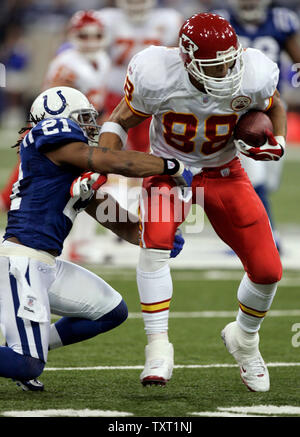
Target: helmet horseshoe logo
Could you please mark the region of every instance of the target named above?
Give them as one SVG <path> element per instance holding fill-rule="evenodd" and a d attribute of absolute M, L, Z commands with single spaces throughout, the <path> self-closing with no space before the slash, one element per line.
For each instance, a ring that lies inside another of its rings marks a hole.
<path fill-rule="evenodd" d="M 48 96 L 46 95 L 43 96 L 44 103 L 44 107 L 47 112 L 48 113 L 52 115 L 56 115 L 60 114 L 66 109 L 67 105 L 66 98 L 62 95 L 62 91 L 58 89 L 57 94 L 62 102 L 62 104 L 60 108 L 56 110 L 51 110 L 48 106 Z"/>

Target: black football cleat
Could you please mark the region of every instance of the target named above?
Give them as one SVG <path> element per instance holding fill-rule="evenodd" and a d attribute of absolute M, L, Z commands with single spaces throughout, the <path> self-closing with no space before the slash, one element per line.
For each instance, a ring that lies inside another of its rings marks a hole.
<path fill-rule="evenodd" d="M 44 389 L 44 384 L 38 380 L 37 379 L 34 379 L 26 381 L 12 380 L 16 382 L 17 386 L 21 387 L 23 391 L 43 391 Z"/>

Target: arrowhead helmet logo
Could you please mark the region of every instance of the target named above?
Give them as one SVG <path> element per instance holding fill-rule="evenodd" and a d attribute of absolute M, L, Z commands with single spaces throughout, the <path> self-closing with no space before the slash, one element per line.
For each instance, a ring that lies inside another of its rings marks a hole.
<path fill-rule="evenodd" d="M 51 110 L 48 106 L 48 96 L 46 95 L 43 96 L 44 103 L 44 107 L 47 113 L 51 114 L 52 115 L 56 115 L 60 114 L 66 109 L 67 105 L 66 98 L 62 95 L 62 91 L 58 89 L 57 94 L 62 102 L 62 104 L 60 108 L 56 110 Z"/>
<path fill-rule="evenodd" d="M 183 34 L 182 34 L 180 39 L 180 43 L 181 49 L 183 53 L 189 54 L 198 50 L 199 48 L 187 35 Z"/>

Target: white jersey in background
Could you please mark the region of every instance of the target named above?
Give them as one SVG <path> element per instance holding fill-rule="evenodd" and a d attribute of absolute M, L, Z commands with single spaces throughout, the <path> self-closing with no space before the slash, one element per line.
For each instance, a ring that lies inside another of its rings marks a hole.
<path fill-rule="evenodd" d="M 110 74 L 108 86 L 111 92 L 118 94 L 123 94 L 123 89 L 127 66 L 131 58 L 138 52 L 151 45 L 177 46 L 178 42 L 178 34 L 183 21 L 182 16 L 175 10 L 168 8 L 155 8 L 148 13 L 146 20 L 138 24 L 131 21 L 126 13 L 121 8 L 104 8 L 98 12 L 100 19 L 106 26 L 108 34 L 108 50 L 112 63 L 112 70 Z"/>
<path fill-rule="evenodd" d="M 44 82 L 43 88 L 47 89 L 53 86 L 57 83 L 62 83 L 77 89 L 87 96 L 89 100 L 99 112 L 103 109 L 104 102 L 106 97 L 107 83 L 111 65 L 109 57 L 106 52 L 100 50 L 93 61 L 89 60 L 76 49 L 68 48 L 56 56 L 49 65 Z"/>
<path fill-rule="evenodd" d="M 255 49 L 246 49 L 243 55 L 245 70 L 241 88 L 237 94 L 225 99 L 216 98 L 203 93 L 193 86 L 184 67 L 177 48 L 157 47 L 153 46 L 137 54 L 129 64 L 125 91 L 127 103 L 135 113 L 146 116 L 153 115 L 150 130 L 150 141 L 152 152 L 156 155 L 167 157 L 171 156 L 179 159 L 185 164 L 196 168 L 195 172 L 202 167 L 215 167 L 223 165 L 233 159 L 237 152 L 232 140 L 233 129 L 239 117 L 252 108 L 267 110 L 272 103 L 272 98 L 277 84 L 279 71 L 277 65 L 261 52 Z"/>

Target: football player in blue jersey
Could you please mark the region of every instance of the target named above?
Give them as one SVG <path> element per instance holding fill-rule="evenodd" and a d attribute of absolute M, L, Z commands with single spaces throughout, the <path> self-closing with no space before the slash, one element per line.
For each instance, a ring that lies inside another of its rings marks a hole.
<path fill-rule="evenodd" d="M 32 127 L 19 145 L 20 160 L 19 177 L 13 188 L 12 199 L 3 243 L 0 247 L 0 322 L 7 344 L 0 347 L 0 376 L 13 379 L 25 390 L 43 390 L 43 384 L 36 379 L 43 371 L 47 358 L 48 350 L 78 342 L 115 328 L 127 319 L 127 307 L 121 295 L 98 276 L 79 266 L 57 258 L 61 253 L 64 241 L 78 212 L 88 206 L 88 212 L 97 219 L 97 208 L 103 200 L 97 198 L 95 191 L 106 181 L 105 173 L 113 173 L 131 177 L 144 177 L 157 174 L 171 174 L 180 187 L 191 185 L 192 175 L 177 159 L 165 159 L 135 151 L 114 151 L 101 147 L 95 147 L 100 129 L 96 122 L 97 112 L 82 93 L 70 87 L 56 87 L 45 91 L 37 97 L 32 106 L 30 119 Z M 117 223 L 107 221 L 104 225 L 132 243 L 138 244 L 138 222 Z M 62 316 L 56 323 L 51 324 L 50 313 Z M 181 241 L 174 248 L 174 255 L 179 254 Z M 127 136 L 124 130 L 121 135 Z"/>
<path fill-rule="evenodd" d="M 272 7 L 272 0 L 228 0 L 228 8 L 215 10 L 213 11 L 222 16 L 229 21 L 234 28 L 239 37 L 241 43 L 244 48 L 250 47 L 258 49 L 262 51 L 281 67 L 282 55 L 283 51 L 287 53 L 293 63 L 300 64 L 300 29 L 299 18 L 295 12 L 284 7 Z M 281 176 L 284 159 L 277 162 L 259 162 L 241 155 L 241 161 L 257 193 L 261 199 L 269 216 L 273 229 L 277 247 L 280 251 L 281 246 L 272 215 L 271 207 L 269 197 L 271 193 L 277 191 L 280 185 Z M 282 78 L 280 74 L 278 89 L 280 91 L 282 87 Z"/>

